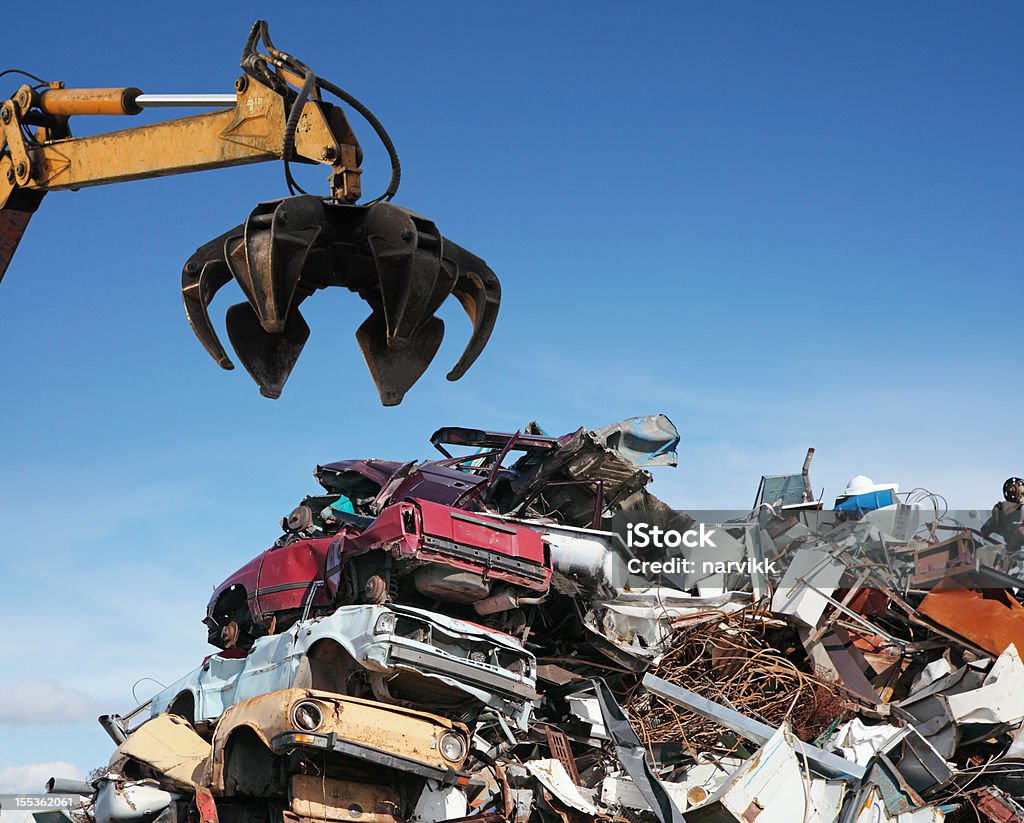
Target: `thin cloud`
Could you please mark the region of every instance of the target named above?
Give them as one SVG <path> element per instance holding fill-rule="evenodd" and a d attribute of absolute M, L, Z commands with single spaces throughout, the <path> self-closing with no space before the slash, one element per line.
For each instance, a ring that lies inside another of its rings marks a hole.
<path fill-rule="evenodd" d="M 0 770 L 0 794 L 42 793 L 49 778 L 56 776 L 74 779 L 84 779 L 85 776 L 77 766 L 66 761 L 54 760 L 13 766 Z"/>
<path fill-rule="evenodd" d="M 0 686 L 0 725 L 20 726 L 41 725 L 63 725 L 93 722 L 101 712 L 99 705 L 93 698 L 81 692 L 61 685 L 55 681 L 42 679 L 18 681 Z"/>

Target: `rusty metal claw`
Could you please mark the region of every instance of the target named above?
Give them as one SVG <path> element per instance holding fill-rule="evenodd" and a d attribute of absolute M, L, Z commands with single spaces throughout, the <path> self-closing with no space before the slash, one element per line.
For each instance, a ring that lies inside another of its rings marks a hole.
<path fill-rule="evenodd" d="M 499 279 L 485 262 L 456 244 L 449 241 L 446 246 L 446 255 L 457 268 L 459 275 L 452 292 L 463 307 L 472 322 L 472 335 L 457 363 L 447 375 L 448 381 L 455 381 L 462 377 L 479 356 L 489 340 L 495 324 L 500 304 L 501 293 Z"/>
<path fill-rule="evenodd" d="M 202 246 L 189 260 L 182 275 L 183 300 L 190 323 L 201 343 L 223 368 L 233 367 L 210 322 L 208 307 L 216 292 L 233 276 L 248 300 L 228 309 L 227 332 L 241 362 L 267 397 L 278 397 L 309 336 L 309 329 L 297 306 L 315 290 L 337 285 L 356 293 L 370 305 L 373 311 L 355 334 L 384 405 L 396 405 L 428 367 L 443 340 L 444 324 L 435 314 L 449 295 L 456 295 L 473 324 L 471 339 L 447 379 L 459 379 L 478 357 L 491 335 L 500 302 L 500 288 L 494 272 L 480 259 L 442 236 L 432 221 L 389 202 L 363 206 L 327 202 L 305 195 L 259 204 L 243 224 Z"/>
<path fill-rule="evenodd" d="M 316 196 L 304 195 L 259 204 L 245 221 L 242 240 L 228 250 L 227 261 L 235 278 L 243 289 L 263 329 L 270 334 L 284 331 L 297 285 L 301 279 L 307 256 L 323 230 L 324 208 L 322 200 Z"/>
<path fill-rule="evenodd" d="M 188 260 L 182 270 L 182 294 L 185 312 L 193 332 L 207 351 L 221 367 L 227 370 L 233 369 L 234 365 L 224 349 L 210 319 L 208 308 L 218 290 L 232 279 L 232 272 L 225 261 L 223 251 L 226 241 L 241 230 L 239 226 L 200 247 Z"/>
<path fill-rule="evenodd" d="M 386 326 L 383 312 L 375 310 L 357 330 L 356 337 L 384 407 L 401 404 L 405 394 L 429 366 L 441 343 L 444 335 L 444 324 L 440 318 L 432 317 L 402 346 L 392 346 L 387 343 Z"/>
<path fill-rule="evenodd" d="M 262 395 L 274 399 L 278 398 L 310 334 L 310 328 L 296 306 L 292 308 L 281 332 L 270 332 L 266 331 L 251 304 L 247 302 L 233 305 L 227 310 L 226 323 L 228 335 L 243 366 L 255 380 Z"/>

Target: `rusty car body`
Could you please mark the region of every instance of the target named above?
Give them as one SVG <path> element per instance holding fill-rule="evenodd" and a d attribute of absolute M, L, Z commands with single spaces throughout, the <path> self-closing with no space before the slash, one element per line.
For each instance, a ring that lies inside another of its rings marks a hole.
<path fill-rule="evenodd" d="M 521 599 L 533 603 L 547 593 L 551 578 L 551 560 L 544 538 L 532 529 L 432 502 L 415 500 L 391 504 L 363 533 L 345 527 L 330 545 L 326 566 L 327 588 L 342 602 L 380 602 L 407 577 L 413 582 L 402 602 L 414 602 L 417 595 L 446 602 L 473 604 L 478 614 L 492 614 L 519 607 Z"/>
<path fill-rule="evenodd" d="M 470 752 L 470 735 L 465 725 L 431 714 L 310 689 L 288 689 L 259 696 L 235 705 L 226 712 L 213 737 L 211 757 L 204 781 L 216 799 L 218 810 L 229 811 L 236 802 L 243 806 L 254 798 L 267 798 L 286 805 L 282 815 L 285 821 L 367 819 L 375 822 L 409 820 L 422 795 L 432 795 L 444 787 L 467 786 L 471 778 L 461 770 Z"/>
<path fill-rule="evenodd" d="M 378 782 L 372 777 L 386 770 L 385 779 L 393 779 L 395 770 L 435 779 L 454 781 L 469 754 L 470 734 L 464 725 L 432 714 L 329 692 L 307 689 L 287 689 L 269 693 L 238 703 L 225 713 L 214 734 L 206 782 L 215 795 L 252 794 L 249 776 L 243 773 L 243 763 L 231 763 L 232 751 L 241 736 L 256 737 L 265 748 L 268 757 L 291 753 L 325 755 L 338 760 L 367 772 L 367 782 Z"/>

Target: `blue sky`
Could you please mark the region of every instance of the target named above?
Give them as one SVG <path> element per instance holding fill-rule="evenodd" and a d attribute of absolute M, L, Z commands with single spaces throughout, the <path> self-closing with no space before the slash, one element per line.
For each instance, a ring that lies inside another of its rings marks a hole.
<path fill-rule="evenodd" d="M 397 201 L 432 217 L 446 235 L 485 258 L 501 278 L 504 294 L 498 326 L 482 358 L 459 384 L 443 380 L 469 335 L 455 301 L 443 311 L 449 333 L 432 367 L 396 409 L 381 408 L 353 337 L 367 307 L 346 292 L 322 292 L 302 307 L 314 333 L 279 402 L 262 399 L 243 371 L 221 372 L 192 337 L 179 302 L 179 269 L 195 247 L 241 221 L 256 202 L 284 195 L 281 167 L 271 164 L 47 196 L 0 288 L 0 426 L 0 589 L 0 790 L 34 785 L 51 760 L 81 772 L 106 761 L 111 749 L 94 715 L 132 706 L 131 684 L 143 676 L 169 683 L 206 654 L 201 619 L 210 588 L 275 538 L 278 518 L 314 487 L 313 464 L 348 457 L 427 458 L 429 433 L 447 423 L 509 430 L 535 418 L 556 432 L 664 411 L 683 433 L 679 468 L 658 470 L 655 491 L 680 508 L 749 506 L 761 474 L 798 470 L 807 445 L 818 448 L 811 478 L 831 499 L 854 473 L 942 492 L 958 507 L 990 506 L 1007 475 L 1021 473 L 1019 338 L 1024 115 L 1020 102 L 1024 12 L 1018 4 L 608 3 L 175 4 L 163 9 L 111 1 L 103 9 L 51 2 L 44 35 L 9 38 L 3 62 L 76 86 L 134 85 L 151 92 L 229 92 L 248 25 L 266 16 L 276 42 L 369 104 L 393 134 L 406 172 Z M 351 116 L 366 151 L 364 190 L 371 196 L 387 184 L 387 161 L 367 126 Z M 133 121 L 75 121 L 79 134 L 140 123 Z M 307 189 L 325 191 L 322 172 L 300 169 Z M 213 309 L 217 322 L 236 297 L 227 287 Z"/>

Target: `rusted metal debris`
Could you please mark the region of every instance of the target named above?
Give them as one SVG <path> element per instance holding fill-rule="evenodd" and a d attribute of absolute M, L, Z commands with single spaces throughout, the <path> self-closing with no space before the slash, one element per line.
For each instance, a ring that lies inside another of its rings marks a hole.
<path fill-rule="evenodd" d="M 762 607 L 751 607 L 679 630 L 672 646 L 649 673 L 734 709 L 744 711 L 775 727 L 789 721 L 799 739 L 810 743 L 832 723 L 850 713 L 833 679 L 823 673 L 810 673 L 787 657 L 779 641 L 788 626 Z M 663 700 L 643 688 L 637 688 L 625 704 L 647 745 L 679 740 L 692 752 L 713 752 L 723 745 L 720 726 Z M 730 755 L 735 745 L 720 753 Z"/>
<path fill-rule="evenodd" d="M 533 423 L 519 434 L 446 427 L 433 435 L 441 461 L 345 460 L 315 468 L 323 492 L 307 497 L 284 520 L 276 543 L 217 586 L 204 619 L 215 653 L 139 708 L 100 719 L 117 746 L 105 775 L 90 785 L 53 781 L 54 789 L 90 794 L 77 818 L 88 823 L 303 823 L 366 820 L 375 823 L 566 823 L 591 819 L 654 823 L 705 821 L 859 823 L 868 821 L 1019 820 L 1024 792 L 1024 667 L 1018 649 L 1020 552 L 939 512 L 932 495 L 899 496 L 898 487 L 857 476 L 829 512 L 813 494 L 806 460 L 801 474 L 763 476 L 754 511 L 709 523 L 670 507 L 651 493 L 649 466 L 674 465 L 678 435 L 668 419 L 658 415 L 552 438 Z M 720 536 L 714 553 L 698 542 L 674 554 L 629 546 L 638 524 Z M 694 566 L 644 577 L 633 565 L 671 555 Z"/>

